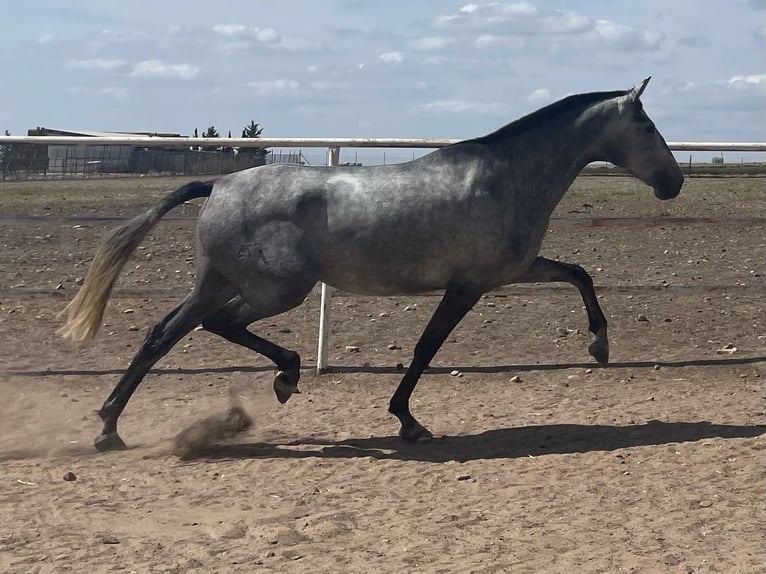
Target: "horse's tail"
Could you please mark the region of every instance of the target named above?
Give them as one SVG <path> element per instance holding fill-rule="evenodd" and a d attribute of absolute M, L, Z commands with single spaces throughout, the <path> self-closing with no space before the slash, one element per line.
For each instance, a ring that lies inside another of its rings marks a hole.
<path fill-rule="evenodd" d="M 110 293 L 123 267 L 143 239 L 157 222 L 162 217 L 170 210 L 188 200 L 210 196 L 214 183 L 195 181 L 186 184 L 168 195 L 157 205 L 113 230 L 95 255 L 82 286 L 77 294 L 61 313 L 67 315 L 66 323 L 58 332 L 64 337 L 79 341 L 94 337 L 99 328 Z"/>

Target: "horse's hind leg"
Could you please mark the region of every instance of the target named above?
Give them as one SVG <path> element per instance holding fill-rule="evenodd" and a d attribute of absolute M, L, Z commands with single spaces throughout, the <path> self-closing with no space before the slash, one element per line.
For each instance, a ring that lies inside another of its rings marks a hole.
<path fill-rule="evenodd" d="M 300 356 L 295 352 L 284 348 L 254 334 L 246 328 L 249 324 L 263 317 L 255 312 L 251 306 L 238 296 L 232 300 L 222 309 L 205 319 L 202 324 L 205 329 L 222 337 L 229 341 L 243 346 L 265 356 L 276 364 L 278 371 L 275 377 L 273 388 L 280 403 L 285 403 L 293 393 L 300 393 L 297 386 L 300 376 Z"/>
<path fill-rule="evenodd" d="M 607 336 L 607 321 L 599 304 L 594 290 L 591 276 L 579 265 L 560 262 L 547 259 L 543 257 L 537 257 L 525 275 L 517 280 L 517 282 L 566 282 L 578 288 L 587 312 L 589 323 L 589 330 L 594 334 L 594 339 L 588 347 L 589 352 L 601 366 L 607 366 L 609 359 L 609 346 Z"/>
<path fill-rule="evenodd" d="M 206 280 L 199 283 L 184 301 L 151 329 L 141 347 L 117 385 L 98 412 L 103 422 L 102 432 L 95 440 L 95 447 L 101 451 L 125 449 L 125 444 L 117 433 L 117 421 L 132 395 L 150 368 L 209 314 L 224 305 L 235 293 L 232 287 L 222 278 L 216 274 L 205 273 Z"/>

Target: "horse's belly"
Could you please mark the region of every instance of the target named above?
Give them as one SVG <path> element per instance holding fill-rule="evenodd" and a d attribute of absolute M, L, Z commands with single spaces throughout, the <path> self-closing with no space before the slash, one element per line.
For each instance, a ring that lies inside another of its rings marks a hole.
<path fill-rule="evenodd" d="M 372 267 L 367 263 L 356 265 L 351 261 L 342 266 L 331 266 L 322 269 L 321 280 L 341 290 L 362 295 L 389 295 L 421 293 L 445 288 L 449 283 L 448 276 L 438 268 L 390 267 Z"/>
<path fill-rule="evenodd" d="M 371 295 L 389 295 L 419 293 L 453 287 L 482 290 L 490 289 L 512 281 L 526 269 L 536 254 L 518 254 L 494 245 L 458 245 L 444 244 L 439 249 L 429 242 L 407 248 L 378 250 L 374 252 L 348 247 L 338 250 L 337 257 L 325 257 L 321 265 L 321 280 L 343 291 Z"/>

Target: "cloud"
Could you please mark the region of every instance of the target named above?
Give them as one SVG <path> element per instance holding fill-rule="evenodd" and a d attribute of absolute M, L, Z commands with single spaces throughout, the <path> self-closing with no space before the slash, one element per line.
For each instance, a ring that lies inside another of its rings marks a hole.
<path fill-rule="evenodd" d="M 766 74 L 737 74 L 726 79 L 712 82 L 698 83 L 691 81 L 675 81 L 668 84 L 662 89 L 661 96 L 702 97 L 712 103 L 721 103 L 725 108 L 728 100 L 734 105 L 737 97 L 758 96 L 766 92 Z M 762 101 L 758 107 L 764 108 Z"/>
<path fill-rule="evenodd" d="M 175 79 L 189 80 L 195 77 L 199 72 L 199 68 L 189 64 L 166 64 L 159 60 L 147 60 L 135 64 L 130 75 L 132 77 L 177 78 Z"/>
<path fill-rule="evenodd" d="M 418 50 L 428 51 L 439 50 L 443 49 L 451 44 L 453 41 L 452 39 L 438 36 L 426 37 L 418 39 L 413 42 L 413 47 Z"/>
<path fill-rule="evenodd" d="M 478 105 L 476 102 L 463 101 L 459 100 L 436 100 L 425 104 L 421 107 L 426 111 L 430 111 L 440 113 L 461 113 L 466 111 L 475 109 Z"/>
<path fill-rule="evenodd" d="M 688 110 L 696 110 L 699 115 L 700 111 L 721 113 L 723 118 L 727 113 L 744 112 L 758 115 L 753 117 L 762 117 L 766 108 L 763 102 L 766 95 L 766 74 L 740 74 L 731 76 L 727 79 L 712 82 L 698 83 L 686 81 L 674 81 L 669 83 L 662 89 L 663 103 L 665 107 L 683 109 L 688 114 Z M 750 120 L 753 125 L 763 125 L 757 121 Z"/>
<path fill-rule="evenodd" d="M 98 58 L 94 59 L 74 60 L 69 60 L 68 67 L 78 69 L 90 70 L 113 71 L 123 67 L 126 65 L 125 61 L 118 59 L 109 59 Z"/>
<path fill-rule="evenodd" d="M 480 115 L 507 115 L 508 111 L 508 104 L 501 102 L 485 102 L 469 100 L 453 99 L 438 99 L 416 106 L 415 111 L 419 113 L 423 112 L 435 115 L 444 115 L 465 114 L 470 113 Z"/>
<path fill-rule="evenodd" d="M 677 44 L 693 48 L 707 48 L 713 46 L 710 40 L 707 36 L 701 35 L 696 35 L 692 36 L 684 37 L 679 40 Z"/>
<path fill-rule="evenodd" d="M 762 88 L 766 88 L 766 74 L 758 74 L 756 75 L 736 75 L 729 78 L 727 82 L 728 85 L 736 89 Z"/>
<path fill-rule="evenodd" d="M 45 44 L 52 43 L 55 39 L 55 35 L 51 33 L 43 33 L 39 35 L 38 34 L 37 41 L 39 44 Z"/>
<path fill-rule="evenodd" d="M 384 53 L 379 56 L 380 60 L 386 63 L 399 63 L 403 61 L 404 57 L 402 53 L 397 51 L 392 51 Z"/>
<path fill-rule="evenodd" d="M 561 50 L 567 50 L 584 45 L 615 49 L 621 51 L 657 51 L 665 37 L 658 31 L 639 29 L 606 19 L 595 19 L 575 11 L 558 9 L 539 8 L 529 2 L 500 2 L 496 1 L 485 4 L 467 4 L 455 13 L 439 16 L 434 23 L 435 28 L 449 29 L 453 33 L 462 31 L 475 34 L 474 45 L 481 48 L 516 48 L 525 47 L 524 39 L 538 43 L 548 42 L 546 51 L 550 53 L 550 43 L 553 39 L 561 42 L 555 45 Z"/>
<path fill-rule="evenodd" d="M 318 51 L 322 50 L 322 44 L 318 42 L 302 38 L 292 37 L 282 37 L 278 42 L 268 44 L 276 49 L 291 52 L 305 52 Z"/>
<path fill-rule="evenodd" d="M 301 38 L 283 36 L 276 29 L 269 27 L 265 28 L 249 27 L 239 24 L 218 24 L 211 27 L 214 33 L 227 39 L 226 43 L 217 46 L 228 53 L 251 50 L 256 47 L 293 52 L 302 52 L 321 49 L 321 45 L 316 42 Z"/>
<path fill-rule="evenodd" d="M 540 31 L 545 34 L 559 35 L 574 34 L 578 34 L 590 30 L 594 27 L 594 23 L 591 18 L 571 11 L 557 10 L 551 14 L 545 15 L 540 18 Z"/>
<path fill-rule="evenodd" d="M 471 4 L 465 6 L 456 14 L 450 14 L 438 17 L 435 22 L 436 28 L 445 28 L 486 31 L 502 35 L 512 33 L 519 35 L 531 36 L 543 34 L 567 34 L 580 33 L 593 27 L 593 19 L 570 10 L 540 10 L 529 2 L 491 2 L 485 5 Z"/>
<path fill-rule="evenodd" d="M 259 42 L 267 44 L 272 44 L 280 42 L 281 38 L 275 29 L 271 28 L 259 29 L 261 28 L 254 28 L 253 31 L 254 36 Z"/>
<path fill-rule="evenodd" d="M 280 79 L 276 79 L 276 80 L 253 82 L 246 84 L 251 88 L 252 88 L 261 95 L 283 95 L 296 94 L 300 87 L 300 83 L 294 80 Z"/>
<path fill-rule="evenodd" d="M 226 36 L 232 36 L 244 34 L 247 30 L 247 27 L 245 25 L 237 24 L 218 24 L 213 27 L 213 31 L 219 34 Z"/>
<path fill-rule="evenodd" d="M 506 36 L 490 34 L 482 34 L 476 39 L 474 43 L 477 48 L 484 49 L 509 49 L 516 50 L 524 48 L 526 45 L 525 39 L 515 36 Z"/>
<path fill-rule="evenodd" d="M 98 50 L 97 54 L 106 47 L 116 47 L 134 46 L 139 44 L 150 45 L 158 36 L 148 30 L 129 28 L 131 29 L 115 28 L 104 28 L 88 37 L 88 43 L 91 50 Z M 178 34 L 180 30 L 174 26 L 170 26 L 157 33 L 162 38 L 168 36 L 172 37 Z"/>
<path fill-rule="evenodd" d="M 692 81 L 687 81 L 683 82 L 675 81 L 670 84 L 663 87 L 660 91 L 660 96 L 670 96 L 687 92 L 689 92 L 697 88 L 697 84 Z"/>
<path fill-rule="evenodd" d="M 252 36 L 261 46 L 276 50 L 292 52 L 304 52 L 321 49 L 321 45 L 317 42 L 302 38 L 296 37 L 284 37 L 273 28 L 252 28 Z"/>
<path fill-rule="evenodd" d="M 441 27 L 472 29 L 478 29 L 496 27 L 503 28 L 515 22 L 527 19 L 538 14 L 537 8 L 528 2 L 509 3 L 505 2 L 492 2 L 486 5 L 468 4 L 459 9 L 458 13 L 443 15 L 436 18 L 435 25 Z"/>
<path fill-rule="evenodd" d="M 530 103 L 535 104 L 539 104 L 550 100 L 550 93 L 548 89 L 544 88 L 539 88 L 531 92 L 525 99 Z"/>
<path fill-rule="evenodd" d="M 538 12 L 537 8 L 532 4 L 523 0 L 522 2 L 518 2 L 509 4 L 502 8 L 507 14 L 520 15 L 533 15 Z"/>
<path fill-rule="evenodd" d="M 598 20 L 595 24 L 594 29 L 587 34 L 589 39 L 602 45 L 610 47 L 621 51 L 653 51 L 658 50 L 664 38 L 663 33 L 644 30 L 637 30 L 629 26 L 608 20 Z"/>

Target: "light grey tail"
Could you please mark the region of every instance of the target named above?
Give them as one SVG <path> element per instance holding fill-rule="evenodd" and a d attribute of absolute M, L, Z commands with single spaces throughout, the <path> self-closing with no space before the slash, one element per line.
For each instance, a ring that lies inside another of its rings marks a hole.
<path fill-rule="evenodd" d="M 79 341 L 86 339 L 93 338 L 99 329 L 109 295 L 123 267 L 140 243 L 156 223 L 170 210 L 188 200 L 210 196 L 213 188 L 213 182 L 194 181 L 186 184 L 165 197 L 160 203 L 143 214 L 137 216 L 113 230 L 95 255 L 82 286 L 77 294 L 62 313 L 67 315 L 66 323 L 58 332 L 64 337 Z"/>

